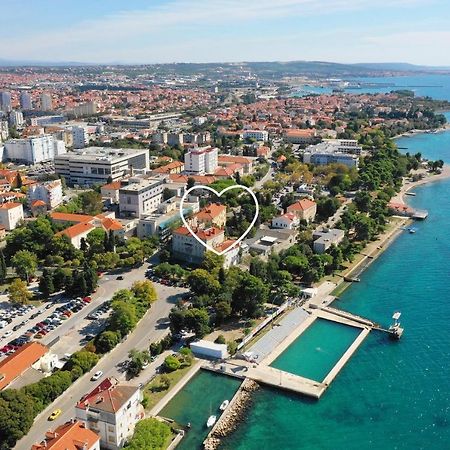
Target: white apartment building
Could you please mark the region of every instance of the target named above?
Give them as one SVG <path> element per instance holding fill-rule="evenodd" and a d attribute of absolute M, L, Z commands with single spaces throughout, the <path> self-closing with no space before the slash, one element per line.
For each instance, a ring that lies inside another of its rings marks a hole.
<path fill-rule="evenodd" d="M 100 445 L 102 449 L 117 450 L 123 447 L 127 440 L 131 438 L 134 432 L 136 422 L 144 418 L 144 410 L 141 404 L 142 398 L 142 393 L 139 387 L 135 386 L 120 384 L 115 378 L 105 378 L 93 391 L 81 398 L 75 407 L 75 411 L 76 419 L 85 424 L 88 429 L 96 433 L 100 436 Z"/>
<path fill-rule="evenodd" d="M 86 102 L 88 103 L 81 104 L 77 106 L 72 110 L 68 112 L 68 114 L 77 118 L 78 117 L 82 117 L 95 115 L 97 112 L 97 106 L 95 102 Z"/>
<path fill-rule="evenodd" d="M 0 142 L 6 141 L 9 136 L 9 129 L 8 122 L 6 121 L 0 120 Z"/>
<path fill-rule="evenodd" d="M 244 130 L 243 135 L 243 139 L 253 139 L 257 141 L 267 142 L 268 140 L 269 135 L 267 131 L 263 130 Z"/>
<path fill-rule="evenodd" d="M 36 200 L 41 200 L 45 202 L 48 209 L 52 209 L 56 207 L 62 203 L 63 198 L 62 185 L 61 180 L 55 180 L 46 182 L 32 185 L 28 186 L 27 195 L 28 204 L 30 205 Z"/>
<path fill-rule="evenodd" d="M 185 172 L 189 174 L 201 175 L 208 174 L 213 174 L 216 170 L 218 166 L 218 149 L 210 147 L 204 147 L 202 148 L 197 148 L 190 151 L 185 154 Z"/>
<path fill-rule="evenodd" d="M 200 126 L 207 122 L 207 117 L 201 116 L 197 117 L 195 117 L 192 122 L 193 122 L 193 125 Z"/>
<path fill-rule="evenodd" d="M 315 253 L 323 254 L 327 250 L 333 245 L 339 245 L 345 237 L 344 231 L 339 229 L 324 229 L 314 231 L 313 236 L 314 243 L 313 244 L 313 249 Z"/>
<path fill-rule="evenodd" d="M 165 182 L 162 178 L 148 178 L 150 179 L 135 180 L 137 181 L 120 188 L 119 193 L 119 208 L 122 215 L 140 218 L 139 217 L 144 214 L 148 214 L 156 211 L 163 200 L 163 194 Z"/>
<path fill-rule="evenodd" d="M 331 148 L 336 152 L 348 153 L 352 154 L 361 155 L 362 150 L 362 146 L 359 145 L 357 140 L 345 139 L 325 139 L 319 146 L 321 145 L 327 148 Z"/>
<path fill-rule="evenodd" d="M 87 147 L 87 148 L 56 156 L 54 160 L 56 173 L 65 177 L 67 183 L 80 185 L 105 184 L 109 181 L 118 181 L 133 170 L 139 169 L 144 171 L 149 169 L 149 154 L 147 150 L 131 149 L 116 149 L 104 147 Z"/>
<path fill-rule="evenodd" d="M 4 227 L 8 231 L 15 229 L 20 222 L 24 219 L 23 211 L 23 207 L 21 203 L 7 202 L 0 205 L 0 225 Z"/>
<path fill-rule="evenodd" d="M 31 95 L 27 92 L 21 92 L 20 97 L 20 106 L 22 110 L 31 110 L 32 108 L 32 100 Z"/>
<path fill-rule="evenodd" d="M 51 111 L 53 108 L 51 95 L 46 93 L 42 93 L 40 97 L 40 109 L 43 111 Z"/>
<path fill-rule="evenodd" d="M 339 163 L 351 167 L 358 167 L 359 161 L 359 156 L 362 152 L 362 148 L 356 140 L 351 140 L 329 139 L 315 145 L 311 145 L 307 147 L 303 155 L 303 162 L 320 165 L 327 165 L 333 163 Z"/>
<path fill-rule="evenodd" d="M 84 148 L 88 145 L 89 141 L 89 137 L 88 130 L 84 127 L 78 126 L 74 126 L 72 129 L 73 147 L 75 149 L 80 149 Z"/>
<path fill-rule="evenodd" d="M 14 110 L 10 112 L 9 117 L 9 124 L 17 128 L 23 128 L 24 122 L 23 112 Z"/>
<path fill-rule="evenodd" d="M 65 144 L 61 141 L 55 140 L 52 135 L 42 135 L 21 139 L 13 139 L 6 142 L 5 145 L 4 159 L 21 162 L 28 164 L 34 164 L 53 160 L 56 154 L 60 154 L 65 152 Z"/>

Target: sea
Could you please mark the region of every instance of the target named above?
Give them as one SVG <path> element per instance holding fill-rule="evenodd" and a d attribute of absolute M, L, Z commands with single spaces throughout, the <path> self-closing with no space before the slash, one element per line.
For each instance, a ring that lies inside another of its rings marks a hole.
<path fill-rule="evenodd" d="M 413 449 L 450 450 L 450 239 L 450 178 L 418 187 L 414 190 L 416 196 L 407 198 L 411 206 L 430 211 L 426 221 L 415 223 L 416 234 L 404 232 L 387 249 L 361 276 L 361 282 L 352 284 L 332 306 L 364 316 L 387 326 L 394 311 L 400 311 L 405 333 L 400 341 L 391 341 L 382 332 L 371 332 L 367 338 L 319 401 L 309 399 L 272 389 L 262 388 L 255 394 L 253 405 L 241 426 L 222 443 L 220 450 L 290 450 L 303 449 L 308 450 Z M 433 134 L 418 134 L 397 139 L 398 146 L 411 153 L 421 152 L 424 157 L 431 159 L 442 159 L 450 165 L 450 131 Z M 388 81 L 383 77 L 379 82 L 395 84 L 403 88 L 414 86 L 417 94 L 450 100 L 450 77 L 433 76 L 421 77 L 399 77 Z M 292 359 L 304 359 L 305 353 L 290 354 Z M 320 339 L 312 347 L 320 348 Z M 450 122 L 450 113 L 445 114 Z"/>
<path fill-rule="evenodd" d="M 450 222 L 450 178 L 418 187 L 414 190 L 416 196 L 407 198 L 411 206 L 428 210 L 429 218 L 415 224 L 416 233 L 403 232 L 360 276 L 361 282 L 352 284 L 332 306 L 367 317 L 385 326 L 390 325 L 393 311 L 400 311 L 404 334 L 400 341 L 391 341 L 385 333 L 372 331 L 321 398 L 316 400 L 273 389 L 262 387 L 256 392 L 245 419 L 221 444 L 220 450 L 356 450 L 367 449 L 380 450 L 415 449 L 446 450 L 450 449 Z M 188 384 L 163 412 L 182 422 L 195 422 L 195 432 L 181 445 L 182 449 L 199 449 L 207 431 L 204 425 L 211 410 L 211 403 L 215 409 L 225 395 L 230 397 L 236 389 L 235 380 L 208 373 L 201 373 Z M 330 352 L 325 359 L 331 363 L 342 350 L 342 342 L 349 339 L 348 332 L 338 327 L 312 330 L 307 336 L 309 346 L 302 345 L 300 336 L 274 364 L 280 368 L 289 367 L 295 372 L 321 378 L 323 374 L 321 352 Z M 403 152 L 420 153 L 430 159 L 441 159 L 450 164 L 450 131 L 433 134 L 419 134 L 398 139 L 397 143 Z M 450 100 L 450 76 L 436 97 Z M 431 85 L 427 77 L 408 77 L 417 86 Z"/>

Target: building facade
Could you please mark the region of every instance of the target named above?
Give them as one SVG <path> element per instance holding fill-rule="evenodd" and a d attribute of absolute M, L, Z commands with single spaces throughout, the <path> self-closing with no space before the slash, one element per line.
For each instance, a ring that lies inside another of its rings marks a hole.
<path fill-rule="evenodd" d="M 0 205 L 0 225 L 4 227 L 8 231 L 15 229 L 20 222 L 24 220 L 23 207 L 21 203 L 7 202 Z"/>
<path fill-rule="evenodd" d="M 62 185 L 61 180 L 55 180 L 47 182 L 34 184 L 29 186 L 27 192 L 27 196 L 28 204 L 31 205 L 34 201 L 39 200 L 43 201 L 46 205 L 48 209 L 52 209 L 58 206 L 62 203 L 63 198 Z"/>
<path fill-rule="evenodd" d="M 144 418 L 144 411 L 141 404 L 142 398 L 142 393 L 139 387 L 121 384 L 114 378 L 106 378 L 91 392 L 86 395 L 76 404 L 75 411 L 76 419 L 85 424 L 86 428 L 96 433 L 100 436 L 100 444 L 102 449 L 117 450 L 121 448 L 133 435 L 136 422 Z"/>
<path fill-rule="evenodd" d="M 60 154 L 65 152 L 65 146 L 63 142 L 55 140 L 50 134 L 21 139 L 13 139 L 6 142 L 5 147 L 4 159 L 31 164 L 35 164 L 53 160 L 56 154 Z"/>
<path fill-rule="evenodd" d="M 125 149 L 117 149 L 102 147 L 89 147 L 82 150 L 71 152 L 55 157 L 55 170 L 58 175 L 64 176 L 68 184 L 90 185 L 95 184 L 105 184 L 111 181 L 117 181 L 121 179 L 133 169 L 148 170 L 149 164 L 149 154 L 147 150 Z"/>
<path fill-rule="evenodd" d="M 120 188 L 119 193 L 119 206 L 121 215 L 135 217 L 139 218 L 141 215 L 155 212 L 163 200 L 164 180 L 160 178 L 152 178 L 148 179 L 140 180 Z"/>
<path fill-rule="evenodd" d="M 202 175 L 209 174 L 213 174 L 216 170 L 218 166 L 218 149 L 210 147 L 205 147 L 203 148 L 197 148 L 190 151 L 185 154 L 185 171 L 189 174 Z"/>

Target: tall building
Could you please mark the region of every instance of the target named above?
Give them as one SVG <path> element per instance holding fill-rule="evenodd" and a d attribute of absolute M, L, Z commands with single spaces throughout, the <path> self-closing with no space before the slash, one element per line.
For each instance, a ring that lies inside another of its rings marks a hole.
<path fill-rule="evenodd" d="M 190 174 L 200 175 L 209 174 L 213 174 L 216 170 L 218 166 L 218 149 L 210 147 L 204 147 L 191 150 L 185 154 L 185 171 Z"/>
<path fill-rule="evenodd" d="M 127 440 L 129 440 L 133 435 L 136 422 L 144 418 L 144 411 L 141 404 L 142 396 L 140 388 L 135 386 L 120 384 L 115 378 L 105 378 L 94 390 L 82 397 L 75 407 L 76 419 L 85 424 L 86 428 L 96 433 L 100 436 L 100 444 L 102 449 L 117 450 L 123 447 Z"/>
<path fill-rule="evenodd" d="M 46 93 L 42 93 L 40 97 L 40 106 L 42 111 L 51 111 L 53 108 L 51 95 Z"/>
<path fill-rule="evenodd" d="M 85 127 L 77 126 L 72 127 L 73 147 L 75 149 L 81 149 L 85 147 L 86 147 L 89 142 L 89 135 L 87 130 Z"/>
<path fill-rule="evenodd" d="M 163 200 L 164 182 L 163 178 L 152 178 L 148 179 L 144 179 L 120 188 L 119 193 L 119 205 L 121 214 L 140 218 L 139 217 L 143 214 L 147 214 L 156 211 Z"/>
<path fill-rule="evenodd" d="M 8 122 L 6 121 L 0 120 L 0 143 L 6 140 L 9 136 L 9 129 Z"/>
<path fill-rule="evenodd" d="M 68 114 L 75 117 L 75 118 L 89 116 L 95 115 L 97 112 L 97 106 L 95 102 L 88 102 L 83 104 L 82 104 L 75 107 L 72 111 L 68 112 Z"/>
<path fill-rule="evenodd" d="M 55 140 L 52 135 L 42 135 L 19 139 L 13 139 L 6 142 L 5 145 L 4 159 L 21 162 L 28 164 L 34 164 L 54 160 L 55 154 L 59 154 L 65 152 L 65 146 L 63 142 Z"/>
<path fill-rule="evenodd" d="M 55 156 L 54 160 L 56 173 L 65 177 L 67 183 L 72 184 L 88 185 L 97 184 L 105 184 L 110 181 L 118 181 L 133 170 L 139 170 L 146 171 L 149 167 L 149 154 L 147 150 L 131 149 L 116 149 L 104 147 L 87 147 L 87 148 L 71 152 L 61 155 Z"/>
<path fill-rule="evenodd" d="M 0 92 L 0 109 L 4 112 L 10 112 L 12 108 L 11 103 L 11 95 L 9 92 L 3 91 L 4 92 Z"/>
<path fill-rule="evenodd" d="M 22 128 L 24 124 L 24 121 L 23 112 L 14 110 L 10 112 L 9 117 L 9 124 L 17 128 Z"/>
<path fill-rule="evenodd" d="M 22 110 L 32 110 L 32 99 L 31 95 L 27 92 L 23 91 L 20 95 L 20 106 Z"/>

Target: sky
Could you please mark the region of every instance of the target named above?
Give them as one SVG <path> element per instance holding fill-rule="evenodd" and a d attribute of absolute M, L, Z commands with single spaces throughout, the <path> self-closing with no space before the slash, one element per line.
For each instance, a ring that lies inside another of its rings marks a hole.
<path fill-rule="evenodd" d="M 450 0 L 139 0 L 1 0 L 0 17 L 0 59 L 54 62 L 72 61 L 94 63 L 143 63 L 317 60 L 346 63 L 365 62 L 404 62 L 427 65 L 450 66 Z"/>

